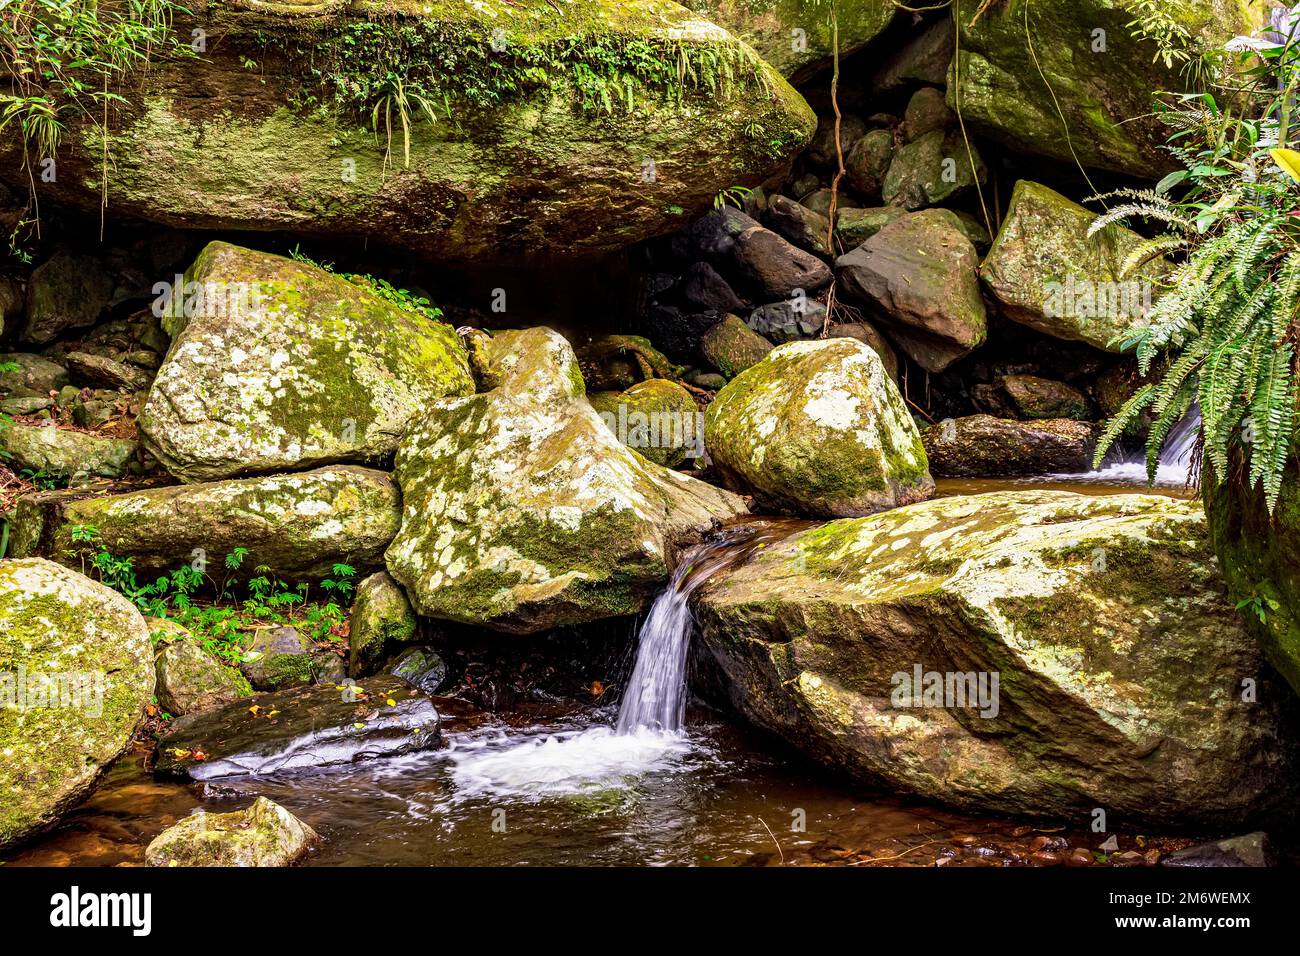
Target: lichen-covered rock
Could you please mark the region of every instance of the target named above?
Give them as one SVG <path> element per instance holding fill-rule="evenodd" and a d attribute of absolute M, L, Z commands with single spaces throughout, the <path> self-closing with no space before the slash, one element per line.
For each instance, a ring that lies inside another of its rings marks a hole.
<path fill-rule="evenodd" d="M 896 381 L 898 376 L 898 359 L 886 338 L 872 325 L 866 322 L 855 322 L 832 325 L 827 332 L 828 337 L 844 337 L 856 339 L 872 348 L 880 358 L 890 379 Z"/>
<path fill-rule="evenodd" d="M 176 478 L 193 482 L 343 462 L 377 464 L 391 456 L 409 422 L 434 398 L 472 393 L 473 381 L 464 351 L 452 328 L 395 306 L 373 292 L 312 265 L 215 241 L 204 249 L 184 280 L 205 290 L 187 314 L 164 319 L 175 338 L 138 421 L 148 449 Z"/>
<path fill-rule="evenodd" d="M 63 479 L 76 479 L 96 477 L 119 478 L 126 474 L 138 450 L 138 442 L 107 437 L 50 425 L 36 425 L 18 422 L 0 422 L 0 451 L 17 467 Z"/>
<path fill-rule="evenodd" d="M 856 339 L 836 338 L 784 344 L 721 390 L 705 414 L 706 444 L 713 462 L 731 487 L 752 493 L 766 506 L 813 516 L 834 517 L 861 515 L 924 499 L 935 490 L 917 428 L 876 352 Z"/>
<path fill-rule="evenodd" d="M 1134 0 L 1060 0 L 1048 4 L 1021 1 L 988 5 L 976 18 L 954 8 L 953 16 L 961 35 L 949 75 L 948 98 L 968 126 L 1019 151 L 1051 156 L 1067 163 L 1115 171 L 1148 180 L 1173 164 L 1171 156 L 1160 149 L 1168 130 L 1152 115 L 1153 93 L 1162 90 L 1183 90 L 1187 84 L 1176 63 L 1167 67 L 1151 42 L 1137 39 L 1129 25 L 1142 13 Z M 1211 44 L 1250 32 L 1267 6 L 1239 0 L 1161 0 L 1158 9 L 1195 42 Z"/>
<path fill-rule="evenodd" d="M 109 303 L 115 284 L 101 262 L 94 257 L 62 250 L 36 268 L 28 281 L 25 321 L 20 335 L 24 341 L 42 345 L 53 341 L 63 333 L 92 325 Z"/>
<path fill-rule="evenodd" d="M 358 584 L 349 621 L 349 657 L 348 674 L 353 677 L 365 676 L 375 671 L 395 646 L 408 643 L 415 638 L 418 624 L 416 617 L 404 592 L 387 573 L 381 571 L 364 579 Z"/>
<path fill-rule="evenodd" d="M 696 611 L 703 645 L 721 670 L 732 702 L 745 716 L 816 759 L 868 783 L 969 810 L 1077 820 L 1102 807 L 1112 823 L 1228 827 L 1290 811 L 1295 799 L 1295 708 L 1276 688 L 1266 664 L 1224 594 L 1199 505 L 1161 497 L 1134 495 L 1091 497 L 1060 492 L 1028 491 L 946 498 L 803 531 L 760 551 L 748 564 L 714 578 L 702 590 Z"/>
<path fill-rule="evenodd" d="M 1084 342 L 1102 349 L 1119 352 L 1124 339 L 1146 323 L 1146 313 L 1154 299 L 1153 284 L 1166 267 L 1161 258 L 1131 276 L 1122 272 L 1125 259 L 1143 239 L 1136 233 L 1113 223 L 1089 239 L 1087 233 L 1097 215 L 1045 186 L 1024 180 L 1016 184 L 1008 211 L 995 240 L 980 269 L 980 275 L 1009 318 L 1056 338 Z"/>
<path fill-rule="evenodd" d="M 605 424 L 622 443 L 656 464 L 671 468 L 678 467 L 690 457 L 700 458 L 703 453 L 702 414 L 690 393 L 678 383 L 665 379 L 647 379 L 622 392 L 595 393 L 589 396 L 590 403 Z"/>
<path fill-rule="evenodd" d="M 160 59 L 128 76 L 111 116 L 106 144 L 96 132 L 96 117 L 68 117 L 56 182 L 42 185 L 42 195 L 98 206 L 105 167 L 109 213 L 136 216 L 179 228 L 271 232 L 380 243 L 433 258 L 462 261 L 549 251 L 610 252 L 679 227 L 725 187 L 758 185 L 797 153 L 812 134 L 816 118 L 805 102 L 776 71 L 725 30 L 670 0 L 345 0 L 307 8 L 291 3 L 198 1 L 192 16 L 178 11 L 173 24 L 185 44 L 200 27 L 209 39 L 201 57 Z M 0 174 L 26 189 L 18 135 L 0 144 Z"/>
<path fill-rule="evenodd" d="M 148 629 L 139 611 L 123 596 L 63 566 L 39 559 L 0 561 L 0 848 L 51 826 L 88 794 L 106 767 L 127 749 L 155 689 L 155 673 Z"/>
<path fill-rule="evenodd" d="M 683 239 L 695 253 L 730 274 L 738 274 L 744 281 L 745 291 L 751 293 L 760 301 L 791 297 L 800 291 L 810 293 L 827 285 L 832 277 L 830 270 L 822 260 L 790 243 L 775 232 L 762 226 L 746 214 L 730 206 L 725 206 L 691 224 Z"/>
<path fill-rule="evenodd" d="M 1081 473 L 1089 470 L 1099 428 L 1091 422 L 1056 419 L 1021 422 L 981 414 L 954 419 L 947 419 L 923 429 L 922 436 L 932 472 L 939 477 L 991 477 Z"/>
<path fill-rule="evenodd" d="M 387 553 L 388 572 L 404 587 L 418 614 L 518 633 L 637 612 L 668 578 L 677 548 L 745 509 L 743 501 L 714 487 L 653 464 L 619 443 L 588 403 L 574 353 L 563 337 L 545 328 L 495 334 L 490 344 L 482 394 L 432 403 L 399 450 L 395 474 L 402 491 L 404 523 Z"/>
<path fill-rule="evenodd" d="M 966 142 L 957 130 L 933 129 L 901 147 L 894 153 L 880 190 L 883 201 L 888 205 L 898 205 L 910 210 L 941 204 L 959 197 L 987 179 L 987 168 L 975 146 Z"/>
<path fill-rule="evenodd" d="M 245 574 L 264 564 L 285 580 L 315 581 L 328 576 L 334 563 L 347 562 L 363 575 L 382 566 L 382 555 L 400 524 L 400 496 L 391 478 L 383 472 L 351 466 L 333 466 L 309 472 L 190 485 L 148 488 L 128 493 L 94 497 L 82 492 L 42 492 L 21 498 L 12 517 L 11 547 L 15 556 L 43 556 L 80 565 L 83 547 L 92 553 L 101 546 L 119 557 L 132 557 L 137 573 L 165 573 L 200 559 L 216 569 L 236 547 L 249 549 L 241 568 Z M 75 528 L 95 528 L 98 536 L 90 546 L 73 538 Z"/>
<path fill-rule="evenodd" d="M 264 797 L 258 797 L 248 809 L 224 813 L 210 813 L 201 808 L 185 819 L 162 832 L 146 847 L 146 863 L 155 867 L 287 867 L 300 860 L 321 839 L 316 832 L 283 807 Z"/>
<path fill-rule="evenodd" d="M 938 373 L 982 344 L 987 336 L 986 314 L 977 276 L 978 254 L 951 212 L 944 210 L 925 210 L 896 219 L 851 252 L 835 260 L 842 295 L 876 307 L 884 317 L 882 323 L 900 347 L 925 369 Z"/>
<path fill-rule="evenodd" d="M 1090 415 L 1091 410 L 1086 395 L 1067 383 L 1031 375 L 1010 374 L 999 377 L 995 384 L 1007 397 L 1019 417 L 1027 419 L 1087 419 Z"/>
<path fill-rule="evenodd" d="M 157 699 L 162 709 L 173 716 L 190 714 L 220 706 L 251 696 L 254 690 L 238 669 L 226 665 L 201 646 L 198 640 L 184 627 L 168 619 L 146 618 L 151 635 L 158 643 L 156 652 Z"/>
<path fill-rule="evenodd" d="M 745 322 L 733 315 L 727 315 L 706 332 L 701 341 L 701 351 L 710 364 L 726 377 L 730 379 L 761 361 L 772 349 L 772 343 L 749 327 Z"/>

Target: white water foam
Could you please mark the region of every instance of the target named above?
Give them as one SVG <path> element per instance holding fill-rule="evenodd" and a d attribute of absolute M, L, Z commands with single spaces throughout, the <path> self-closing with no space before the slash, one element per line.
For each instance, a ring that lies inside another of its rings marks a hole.
<path fill-rule="evenodd" d="M 1160 453 L 1154 484 L 1158 486 L 1185 486 L 1189 478 L 1201 422 L 1200 410 L 1194 407 L 1168 434 Z M 1112 484 L 1134 484 L 1147 485 L 1148 477 L 1145 456 L 1138 455 L 1105 465 L 1100 470 L 1078 473 L 1056 473 L 1046 476 L 1050 480 Z"/>

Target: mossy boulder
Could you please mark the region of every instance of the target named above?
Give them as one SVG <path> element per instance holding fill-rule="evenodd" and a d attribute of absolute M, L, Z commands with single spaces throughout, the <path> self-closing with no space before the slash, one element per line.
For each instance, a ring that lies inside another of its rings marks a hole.
<path fill-rule="evenodd" d="M 939 205 L 956 199 L 987 180 L 987 167 L 975 146 L 967 143 L 956 130 L 932 129 L 894 152 L 879 192 L 885 204 L 901 206 L 909 210 Z"/>
<path fill-rule="evenodd" d="M 18 369 L 11 371 L 0 371 L 0 394 L 9 394 L 25 389 L 33 393 L 47 394 L 52 391 L 56 391 L 70 384 L 68 372 L 64 366 L 44 356 L 27 353 L 0 353 L 0 365 L 17 365 Z"/>
<path fill-rule="evenodd" d="M 141 614 L 125 597 L 63 566 L 39 559 L 0 561 L 0 849 L 51 826 L 91 791 L 104 769 L 128 748 L 155 690 L 155 673 L 149 631 Z"/>
<path fill-rule="evenodd" d="M 264 627 L 257 630 L 239 666 L 241 672 L 252 687 L 259 691 L 274 691 L 319 682 L 328 682 L 344 677 L 340 659 L 328 649 L 319 649 L 308 636 L 295 627 Z"/>
<path fill-rule="evenodd" d="M 992 477 L 1082 473 L 1089 471 L 1099 429 L 1093 422 L 1059 419 L 1018 421 L 981 414 L 940 421 L 923 429 L 922 438 L 934 474 L 943 477 Z"/>
<path fill-rule="evenodd" d="M 483 394 L 431 403 L 398 452 L 395 474 L 403 499 L 403 526 L 386 554 L 389 573 L 406 591 L 418 614 L 526 634 L 559 625 L 637 613 L 668 578 L 679 549 L 730 517 L 746 512 L 744 503 L 733 495 L 654 464 L 620 443 L 587 401 L 574 352 L 561 336 L 547 328 L 496 333 L 486 351 Z"/>
<path fill-rule="evenodd" d="M 95 257 L 61 249 L 34 270 L 27 284 L 25 320 L 20 335 L 24 341 L 41 345 L 52 342 L 63 333 L 92 326 L 108 305 L 114 289 L 114 281 L 100 260 Z"/>
<path fill-rule="evenodd" d="M 11 421 L 0 423 L 0 456 L 10 461 L 14 466 L 59 479 L 119 478 L 127 474 L 138 450 L 138 442 L 48 425 L 37 425 Z"/>
<path fill-rule="evenodd" d="M 893 131 L 885 129 L 875 129 L 868 132 L 856 141 L 845 157 L 845 166 L 849 181 L 856 193 L 867 199 L 879 197 L 887 175 L 890 169 L 895 147 Z"/>
<path fill-rule="evenodd" d="M 200 560 L 215 573 L 236 548 L 248 549 L 240 569 L 230 572 L 234 578 L 251 576 L 257 566 L 266 565 L 285 580 L 312 582 L 330 575 L 333 564 L 346 561 L 363 575 L 382 566 L 382 555 L 400 524 L 400 496 L 391 478 L 383 472 L 351 466 L 333 466 L 309 472 L 189 485 L 147 488 L 128 493 L 96 496 L 80 491 L 42 492 L 22 497 L 11 517 L 11 548 L 16 557 L 44 556 L 81 566 L 81 559 L 102 548 L 117 556 L 132 558 L 137 573 L 165 573 Z M 93 542 L 82 537 L 91 528 L 96 532 Z"/>
<path fill-rule="evenodd" d="M 167 619 L 147 618 L 146 622 L 156 645 L 157 700 L 160 707 L 175 717 L 217 707 L 252 695 L 253 690 L 245 677 L 235 668 L 225 664 L 204 648 L 196 637 L 183 626 Z"/>
<path fill-rule="evenodd" d="M 937 209 L 908 214 L 884 227 L 851 252 L 837 258 L 835 265 L 842 296 L 873 307 L 882 317 L 881 325 L 890 337 L 922 367 L 932 372 L 940 372 L 981 345 L 987 337 L 987 318 L 977 276 L 978 254 L 953 212 Z"/>
<path fill-rule="evenodd" d="M 316 832 L 283 807 L 264 797 L 258 797 L 248 809 L 224 813 L 211 813 L 201 808 L 188 817 L 159 834 L 146 848 L 146 862 L 150 867 L 272 867 L 289 866 L 301 859 L 321 839 Z"/>
<path fill-rule="evenodd" d="M 59 157 L 59 176 L 41 194 L 99 208 L 102 168 L 108 168 L 107 211 L 188 229 L 270 231 L 386 245 L 432 258 L 464 261 L 532 253 L 613 251 L 681 226 L 725 187 L 758 185 L 792 158 L 811 137 L 816 119 L 807 104 L 772 67 L 725 30 L 670 0 L 346 0 L 306 9 L 290 4 L 198 0 L 192 16 L 177 13 L 174 28 L 187 46 L 195 28 L 206 31 L 206 49 L 200 56 L 162 60 L 129 75 L 103 144 L 94 117 L 71 121 Z M 20 136 L 0 147 L 0 171 L 25 190 Z"/>
<path fill-rule="evenodd" d="M 837 211 L 836 236 L 842 248 L 850 250 L 854 249 L 873 236 L 886 226 L 906 215 L 908 211 L 898 206 L 844 209 Z"/>
<path fill-rule="evenodd" d="M 138 422 L 148 449 L 174 476 L 190 483 L 340 462 L 379 464 L 392 455 L 405 428 L 431 400 L 474 390 L 468 360 L 454 330 L 419 313 L 408 312 L 366 288 L 316 266 L 220 242 L 207 245 L 184 279 L 196 292 L 180 314 L 163 319 L 173 340 Z M 181 296 L 172 298 L 171 312 L 181 311 Z"/>
<path fill-rule="evenodd" d="M 1087 419 L 1091 413 L 1090 403 L 1084 394 L 1067 383 L 1032 375 L 1012 374 L 1000 376 L 994 384 L 1008 399 L 1019 417 L 1027 419 Z"/>
<path fill-rule="evenodd" d="M 784 344 L 721 390 L 705 414 L 705 441 L 712 460 L 731 488 L 751 493 L 765 506 L 811 516 L 834 517 L 862 515 L 927 498 L 935 490 L 919 433 L 895 385 L 875 351 L 855 338 L 835 338 Z"/>
<path fill-rule="evenodd" d="M 1061 0 L 1052 3 L 1012 0 L 979 10 L 953 10 L 960 37 L 949 74 L 948 99 L 970 128 L 1017 150 L 1147 179 L 1173 166 L 1173 158 L 1160 148 L 1168 131 L 1152 114 L 1153 93 L 1187 88 L 1176 63 L 1167 67 L 1152 42 L 1135 38 L 1131 24 L 1143 13 L 1134 0 Z M 1159 12 L 1202 48 L 1252 31 L 1266 7 L 1241 0 L 1161 0 Z"/>
<path fill-rule="evenodd" d="M 1230 829 L 1291 813 L 1296 793 L 1295 710 L 1226 597 L 1198 504 L 1140 495 L 1093 497 L 1060 492 L 1026 491 L 946 498 L 803 531 L 764 549 L 747 564 L 714 578 L 702 589 L 697 608 L 702 645 L 721 672 L 731 701 L 747 718 L 830 767 L 877 786 L 977 812 L 1087 821 L 1095 808 L 1105 809 L 1109 828 L 1146 826 Z"/>
<path fill-rule="evenodd" d="M 1153 287 L 1168 265 L 1159 258 L 1131 275 L 1124 271 L 1125 260 L 1142 241 L 1141 235 L 1113 223 L 1089 238 L 1089 228 L 1098 215 L 1043 185 L 1023 180 L 1016 183 L 1006 217 L 980 269 L 980 276 L 1008 318 L 1056 338 L 1082 342 L 1117 353 L 1124 339 L 1146 324 L 1146 313 L 1157 294 Z"/>
<path fill-rule="evenodd" d="M 387 573 L 381 571 L 366 578 L 357 585 L 353 606 L 349 620 L 349 657 L 348 674 L 353 677 L 365 676 L 377 670 L 386 656 L 401 645 L 410 643 L 417 635 L 418 621 L 403 590 Z"/>
<path fill-rule="evenodd" d="M 710 364 L 729 380 L 761 361 L 773 349 L 773 344 L 735 315 L 726 315 L 705 333 L 701 342 L 701 351 Z"/>
<path fill-rule="evenodd" d="M 703 452 L 702 414 L 691 393 L 678 383 L 665 379 L 647 379 L 622 392 L 593 393 L 589 397 L 589 401 L 604 423 L 622 443 L 656 464 L 671 468 L 679 467 L 689 458 L 700 458 Z"/>

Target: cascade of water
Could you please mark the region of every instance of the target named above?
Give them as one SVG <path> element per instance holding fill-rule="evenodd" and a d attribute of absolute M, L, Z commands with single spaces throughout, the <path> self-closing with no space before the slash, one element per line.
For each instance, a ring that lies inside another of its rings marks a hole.
<path fill-rule="evenodd" d="M 1201 417 L 1199 407 L 1193 406 L 1187 413 L 1170 431 L 1161 450 L 1155 480 L 1158 485 L 1184 485 L 1188 479 L 1200 429 Z M 1049 476 L 1053 478 L 1077 480 L 1093 480 L 1101 482 L 1129 482 L 1146 484 L 1147 478 L 1145 453 L 1139 450 L 1103 466 L 1100 470 L 1077 474 L 1062 474 Z"/>

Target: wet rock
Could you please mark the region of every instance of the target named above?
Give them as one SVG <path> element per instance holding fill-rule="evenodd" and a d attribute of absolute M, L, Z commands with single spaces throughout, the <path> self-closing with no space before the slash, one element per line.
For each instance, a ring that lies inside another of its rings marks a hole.
<path fill-rule="evenodd" d="M 394 756 L 441 747 L 438 712 L 426 694 L 409 687 L 397 687 L 391 678 L 375 678 L 338 685 L 304 685 L 264 694 L 174 722 L 172 729 L 160 741 L 155 771 L 160 775 L 207 781 L 237 776 L 303 772 L 351 765 L 364 760 Z"/>
<path fill-rule="evenodd" d="M 452 328 L 395 306 L 369 290 L 311 265 L 215 241 L 206 247 L 186 276 L 204 290 L 189 315 L 173 316 L 164 321 L 175 338 L 138 421 L 148 450 L 175 476 L 188 483 L 275 471 L 302 469 L 334 462 L 379 463 L 394 452 L 406 426 L 436 397 L 469 394 L 475 388 L 464 351 Z"/>
<path fill-rule="evenodd" d="M 1082 342 L 1113 352 L 1122 351 L 1120 342 L 1146 323 L 1146 311 L 1153 299 L 1152 283 L 1168 266 L 1162 259 L 1131 276 L 1122 273 L 1125 259 L 1143 239 L 1137 233 L 1112 224 L 1090 239 L 1087 234 L 1096 214 L 1042 185 L 1023 180 L 1017 183 L 1003 225 L 980 269 L 980 275 L 1007 317 L 1056 338 Z"/>
<path fill-rule="evenodd" d="M 166 619 L 146 618 L 152 638 L 158 641 L 155 658 L 158 704 L 167 712 L 175 716 L 200 712 L 251 696 L 254 691 L 240 671 L 223 663 L 201 646 L 200 642 L 184 627 Z"/>
<path fill-rule="evenodd" d="M 1019 417 L 1029 419 L 1085 419 L 1090 417 L 1090 404 L 1082 392 L 1065 383 L 1030 375 L 1003 375 L 995 383 L 1008 398 Z"/>
<path fill-rule="evenodd" d="M 902 217 L 835 262 L 843 296 L 876 307 L 888 320 L 887 330 L 901 348 L 925 369 L 938 373 L 982 344 L 987 334 L 985 310 L 976 273 L 978 255 L 949 212 L 944 210 L 928 210 Z"/>
<path fill-rule="evenodd" d="M 209 562 L 220 562 L 237 547 L 248 548 L 243 573 L 265 564 L 285 580 L 314 582 L 330 575 L 333 564 L 347 561 L 362 575 L 382 567 L 382 554 L 400 525 L 400 494 L 386 473 L 349 466 L 333 466 L 309 472 L 191 485 L 149 488 L 128 493 L 94 497 L 82 492 L 51 492 L 28 495 L 21 499 L 13 516 L 11 546 L 17 556 L 43 555 L 79 564 L 83 545 L 72 539 L 76 526 L 95 527 L 99 534 L 93 548 L 102 546 L 119 557 L 132 557 L 136 573 L 167 573 L 202 556 Z"/>
<path fill-rule="evenodd" d="M 431 695 L 436 693 L 447 679 L 448 667 L 442 657 L 432 647 L 416 647 L 408 650 L 389 668 L 388 673 Z"/>
<path fill-rule="evenodd" d="M 933 87 L 923 87 L 913 94 L 907 105 L 902 128 L 905 139 L 910 143 L 929 133 L 938 130 L 946 130 L 956 125 L 958 116 L 946 105 L 943 91 Z"/>
<path fill-rule="evenodd" d="M 656 464 L 671 468 L 679 467 L 690 457 L 701 458 L 703 451 L 703 436 L 699 409 L 692 395 L 681 384 L 665 379 L 650 379 L 639 383 L 620 393 L 606 392 L 589 395 L 590 403 L 605 424 L 623 444 Z"/>
<path fill-rule="evenodd" d="M 736 312 L 744 308 L 744 303 L 721 275 L 706 262 L 697 262 L 692 265 L 683 278 L 682 293 L 685 299 L 702 310 L 721 313 Z"/>
<path fill-rule="evenodd" d="M 873 236 L 886 226 L 908 214 L 907 210 L 896 206 L 850 209 L 844 209 L 837 215 L 836 235 L 841 248 L 848 250 L 854 249 Z"/>
<path fill-rule="evenodd" d="M 772 343 L 754 331 L 744 322 L 734 315 L 727 315 L 707 332 L 701 341 L 701 351 L 706 359 L 728 379 L 732 378 L 761 361 L 773 348 Z"/>
<path fill-rule="evenodd" d="M 747 285 L 747 291 L 759 296 L 760 301 L 789 297 L 798 291 L 813 292 L 829 283 L 832 275 L 826 264 L 815 256 L 794 246 L 775 232 L 762 226 L 739 210 L 726 206 L 695 222 L 688 230 L 687 239 L 698 255 L 725 272 L 741 276 Z"/>
<path fill-rule="evenodd" d="M 1107 811 L 1146 824 L 1217 827 L 1282 814 L 1294 804 L 1295 704 L 1273 689 L 1249 704 L 1240 700 L 1237 675 L 1250 674 L 1280 689 L 1263 669 L 1263 656 L 1222 590 L 1199 504 L 1143 494 L 1097 497 L 1045 491 L 1022 491 L 944 498 L 807 529 L 764 549 L 745 564 L 711 579 L 699 593 L 696 611 L 702 647 L 721 671 L 729 700 L 746 717 L 814 758 L 867 782 L 969 810 L 1082 820 L 1104 794 Z"/>
<path fill-rule="evenodd" d="M 395 646 L 408 643 L 415 638 L 418 625 L 416 617 L 404 592 L 387 573 L 381 571 L 364 579 L 358 584 L 349 624 L 349 656 L 348 673 L 354 677 L 364 676 L 374 672 Z"/>
<path fill-rule="evenodd" d="M 76 351 L 68 353 L 65 358 L 69 370 L 80 381 L 92 386 L 133 392 L 148 389 L 153 377 L 139 368 L 135 368 L 105 356 Z"/>
<path fill-rule="evenodd" d="M 860 139 L 846 157 L 845 164 L 849 180 L 856 192 L 867 200 L 880 196 L 894 153 L 894 136 L 890 130 L 878 129 L 868 133 Z"/>
<path fill-rule="evenodd" d="M 273 691 L 297 685 L 318 682 L 330 682 L 345 676 L 336 664 L 337 657 L 327 651 L 318 650 L 313 641 L 293 626 L 258 629 L 239 669 L 252 686 L 260 691 Z"/>
<path fill-rule="evenodd" d="M 17 422 L 11 422 L 0 428 L 0 449 L 17 467 L 61 479 L 80 479 L 93 477 L 118 478 L 126 475 L 138 449 L 137 442 L 106 437 L 49 425 L 35 425 Z"/>
<path fill-rule="evenodd" d="M 7 701 L 0 715 L 0 849 L 53 825 L 91 791 L 103 771 L 129 747 L 155 689 L 155 673 L 148 629 L 138 610 L 124 597 L 78 573 L 44 560 L 0 560 L 0 699 Z"/>
<path fill-rule="evenodd" d="M 764 215 L 765 224 L 791 243 L 807 251 L 820 255 L 829 255 L 827 243 L 830 233 L 829 220 L 824 216 L 784 196 L 773 196 Z"/>
<path fill-rule="evenodd" d="M 987 169 L 978 150 L 955 130 L 935 129 L 920 136 L 898 149 L 894 154 L 881 188 L 882 199 L 886 205 L 899 205 L 911 210 L 938 205 L 954 200 L 987 180 Z"/>
<path fill-rule="evenodd" d="M 281 806 L 263 797 L 258 797 L 247 810 L 216 814 L 199 809 L 186 819 L 162 832 L 145 848 L 148 866 L 163 867 L 193 866 L 264 867 L 290 866 L 305 856 L 321 839 L 315 831 Z"/>
<path fill-rule="evenodd" d="M 933 474 L 944 477 L 1032 476 L 1059 473 L 1081 473 L 1089 470 L 1098 430 L 1094 423 L 1068 420 L 1046 420 L 1023 422 L 995 418 L 986 414 L 941 421 L 921 432 Z"/>
<path fill-rule="evenodd" d="M 748 326 L 770 343 L 781 344 L 791 341 L 818 336 L 826 323 L 826 310 L 823 304 L 815 300 L 787 300 L 762 306 L 752 312 L 747 320 Z"/>
<path fill-rule="evenodd" d="M 64 250 L 58 252 L 35 269 L 28 281 L 25 321 L 21 331 L 22 340 L 40 345 L 52 342 L 63 333 L 92 325 L 108 305 L 113 291 L 113 279 L 97 258 Z"/>
<path fill-rule="evenodd" d="M 497 333 L 486 350 L 483 393 L 431 403 L 403 442 L 394 472 L 402 493 L 404 521 L 386 556 L 389 574 L 404 587 L 418 614 L 516 633 L 530 633 L 558 625 L 636 613 L 667 579 L 678 548 L 746 509 L 741 499 L 652 463 L 620 444 L 587 401 L 575 354 L 563 338 L 547 328 Z"/>
<path fill-rule="evenodd" d="M 1188 847 L 1165 855 L 1161 860 L 1161 865 L 1169 867 L 1249 867 L 1260 868 L 1276 866 L 1279 861 L 1265 832 L 1256 832 L 1214 842 Z"/>
<path fill-rule="evenodd" d="M 730 487 L 752 493 L 767 506 L 800 514 L 829 517 L 864 514 L 929 497 L 934 488 L 916 426 L 874 350 L 848 337 L 789 343 L 778 348 L 719 392 L 705 414 L 706 441 L 712 460 Z"/>

